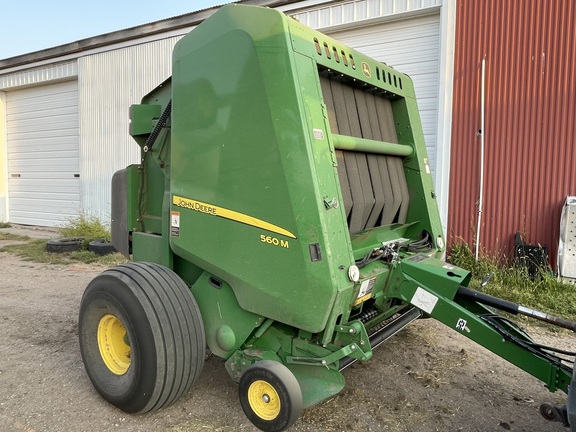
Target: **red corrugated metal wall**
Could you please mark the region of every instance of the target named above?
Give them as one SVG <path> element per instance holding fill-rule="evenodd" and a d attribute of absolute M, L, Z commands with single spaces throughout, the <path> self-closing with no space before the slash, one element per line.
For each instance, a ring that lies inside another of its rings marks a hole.
<path fill-rule="evenodd" d="M 458 0 L 457 8 L 453 114 L 448 232 L 451 244 L 460 237 L 473 246 L 476 234 L 480 177 L 480 141 L 481 61 L 485 58 L 485 149 L 484 198 L 480 242 L 481 249 L 493 252 L 513 253 L 514 235 L 517 231 L 525 232 L 527 243 L 547 245 L 554 266 L 557 248 L 561 207 L 566 196 L 576 194 L 576 9 L 574 0 Z"/>

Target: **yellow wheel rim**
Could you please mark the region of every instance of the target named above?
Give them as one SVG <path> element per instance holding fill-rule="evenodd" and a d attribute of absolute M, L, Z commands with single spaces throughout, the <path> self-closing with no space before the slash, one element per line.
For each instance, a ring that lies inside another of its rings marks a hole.
<path fill-rule="evenodd" d="M 130 365 L 131 357 L 131 350 L 127 333 L 123 324 L 118 318 L 110 314 L 106 314 L 99 322 L 97 334 L 99 351 L 105 364 L 111 372 L 117 375 L 122 375 L 127 372 Z"/>
<path fill-rule="evenodd" d="M 269 421 L 275 419 L 280 414 L 281 406 L 280 398 L 274 387 L 267 382 L 262 380 L 257 380 L 252 383 L 248 389 L 248 399 L 250 406 L 255 414 L 262 419 Z"/>

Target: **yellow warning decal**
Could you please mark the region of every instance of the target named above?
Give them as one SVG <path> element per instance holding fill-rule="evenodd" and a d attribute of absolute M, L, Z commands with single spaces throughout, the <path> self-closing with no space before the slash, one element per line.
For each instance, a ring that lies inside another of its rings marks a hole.
<path fill-rule="evenodd" d="M 254 217 L 238 212 L 210 204 L 174 195 L 173 196 L 173 204 L 176 206 L 195 211 L 231 220 L 272 232 L 291 238 L 295 239 L 296 237 L 293 233 L 280 227 Z"/>

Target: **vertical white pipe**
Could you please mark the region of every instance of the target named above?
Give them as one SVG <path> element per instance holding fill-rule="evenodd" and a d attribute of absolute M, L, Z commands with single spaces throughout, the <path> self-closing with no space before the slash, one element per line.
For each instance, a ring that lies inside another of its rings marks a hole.
<path fill-rule="evenodd" d="M 485 58 L 483 58 L 481 66 L 481 108 L 480 133 L 480 184 L 478 204 L 478 212 L 476 236 L 475 249 L 475 258 L 478 262 L 481 228 L 481 224 L 483 205 L 484 172 L 484 162 L 485 126 L 484 122 L 485 114 Z"/>

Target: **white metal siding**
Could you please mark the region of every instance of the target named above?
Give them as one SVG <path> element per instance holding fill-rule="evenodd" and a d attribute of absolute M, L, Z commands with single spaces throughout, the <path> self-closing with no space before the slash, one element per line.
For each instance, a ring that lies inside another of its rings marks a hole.
<path fill-rule="evenodd" d="M 69 218 L 76 216 L 80 208 L 80 194 L 78 130 L 78 94 L 76 81 L 69 81 L 7 92 L 6 103 L 6 112 L 9 222 L 47 226 L 59 226 Z"/>
<path fill-rule="evenodd" d="M 171 57 L 173 48 L 180 36 L 83 57 L 78 60 L 80 97 L 80 121 L 81 137 L 80 141 L 81 159 L 83 209 L 88 214 L 99 217 L 103 220 L 109 220 L 111 208 L 111 179 L 114 172 L 133 163 L 139 163 L 139 147 L 129 135 L 129 105 L 139 103 L 143 97 L 171 75 Z"/>
<path fill-rule="evenodd" d="M 77 65 L 75 61 L 73 62 L 61 63 L 33 69 L 8 74 L 0 76 L 0 90 L 15 89 L 40 84 L 44 84 L 50 82 L 70 80 L 76 78 L 77 74 Z"/>
<path fill-rule="evenodd" d="M 440 46 L 439 38 L 440 34 L 440 16 L 436 14 L 421 16 L 364 27 L 360 26 L 354 29 L 331 32 L 330 36 L 369 56 L 386 63 L 404 73 L 410 75 L 414 82 L 431 168 L 436 166 L 437 126 L 438 114 L 439 68 Z"/>
<path fill-rule="evenodd" d="M 310 27 L 318 29 L 357 22 L 385 17 L 389 17 L 398 16 L 415 13 L 421 13 L 425 10 L 436 10 L 443 4 L 443 0 L 354 0 L 343 2 L 330 2 L 326 4 L 318 5 L 309 8 L 303 5 L 307 2 L 301 2 L 280 7 L 278 9 L 285 11 L 296 18 L 302 23 Z"/>

